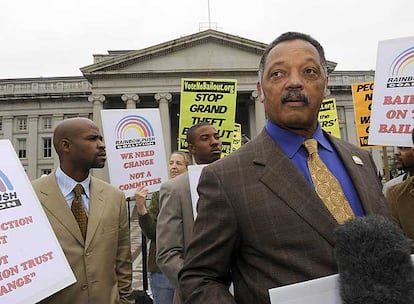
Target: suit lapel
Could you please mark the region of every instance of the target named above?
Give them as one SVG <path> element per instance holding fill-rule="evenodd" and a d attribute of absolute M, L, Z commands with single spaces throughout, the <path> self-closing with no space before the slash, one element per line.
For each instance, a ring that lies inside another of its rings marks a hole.
<path fill-rule="evenodd" d="M 87 248 L 91 242 L 96 232 L 98 226 L 102 218 L 103 213 L 105 208 L 104 199 L 103 189 L 98 182 L 97 184 L 94 177 L 91 177 L 90 192 L 89 210 L 88 223 L 86 239 L 85 244 L 85 248 Z"/>
<path fill-rule="evenodd" d="M 70 233 L 81 243 L 83 244 L 84 242 L 81 232 L 77 223 L 65 199 L 62 194 L 58 185 L 57 184 L 55 174 L 51 174 L 43 179 L 47 179 L 40 190 L 40 195 L 39 199 L 46 210 L 54 217 L 56 221 L 60 222 L 67 230 Z"/>
<path fill-rule="evenodd" d="M 378 186 L 379 180 L 367 180 L 367 176 L 372 176 L 372 168 L 375 164 L 367 163 L 363 163 L 371 161 L 362 155 L 360 150 L 344 143 L 332 136 L 328 136 L 332 144 L 335 148 L 343 163 L 358 194 L 361 203 L 366 214 L 378 213 Z"/>
<path fill-rule="evenodd" d="M 334 247 L 335 242 L 334 231 L 338 225 L 315 192 L 311 188 L 306 180 L 301 173 L 280 148 L 270 137 L 264 129 L 261 134 L 257 137 L 255 165 L 264 166 L 260 180 L 305 221 L 310 225 L 324 238 Z"/>
<path fill-rule="evenodd" d="M 409 177 L 411 185 L 411 189 L 409 193 L 410 193 L 410 196 L 414 197 L 414 179 L 413 177 Z"/>

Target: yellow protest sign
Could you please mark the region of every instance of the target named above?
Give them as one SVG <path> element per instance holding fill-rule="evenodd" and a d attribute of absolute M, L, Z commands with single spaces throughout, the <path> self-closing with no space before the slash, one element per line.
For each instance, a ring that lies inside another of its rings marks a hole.
<path fill-rule="evenodd" d="M 182 79 L 181 84 L 181 92 L 180 113 L 179 128 L 178 149 L 181 151 L 187 151 L 186 137 L 187 131 L 190 127 L 201 122 L 207 122 L 212 124 L 218 131 L 223 144 L 223 154 L 226 155 L 231 152 L 231 146 L 233 139 L 233 132 L 235 119 L 237 88 L 237 81 L 226 79 Z"/>
<path fill-rule="evenodd" d="M 322 129 L 325 131 L 338 138 L 341 138 L 339 124 L 337 111 L 336 106 L 336 100 L 333 98 L 329 98 L 331 99 L 326 99 L 322 101 L 321 105 L 318 119 Z"/>
<path fill-rule="evenodd" d="M 374 82 L 364 82 L 360 83 L 356 83 L 352 84 L 352 93 L 354 105 L 355 118 L 358 141 L 359 148 L 367 148 L 378 147 L 376 146 L 368 144 L 368 140 L 370 124 L 371 109 L 373 97 Z"/>
<path fill-rule="evenodd" d="M 241 147 L 241 124 L 237 123 L 235 123 L 234 126 L 233 135 L 233 139 L 231 147 L 231 152 L 233 152 L 237 150 L 237 149 Z"/>

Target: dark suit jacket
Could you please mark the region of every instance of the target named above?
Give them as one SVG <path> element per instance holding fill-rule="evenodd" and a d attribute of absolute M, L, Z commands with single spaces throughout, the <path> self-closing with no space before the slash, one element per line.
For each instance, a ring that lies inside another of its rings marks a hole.
<path fill-rule="evenodd" d="M 90 187 L 90 205 L 86 240 L 84 241 L 77 223 L 70 209 L 57 184 L 55 173 L 31 182 L 44 210 L 76 278 L 77 282 L 67 287 L 44 300 L 40 303 L 71 304 L 87 304 L 91 303 L 108 304 L 134 304 L 134 299 L 131 285 L 132 277 L 132 271 L 130 243 L 127 212 L 124 194 L 114 187 L 92 176 Z"/>
<path fill-rule="evenodd" d="M 188 249 L 183 269 L 180 273 L 180 286 L 183 300 L 187 303 L 270 303 L 268 289 L 337 273 L 334 251 L 335 242 L 334 231 L 338 225 L 315 192 L 310 186 L 302 174 L 267 133 L 264 129 L 257 137 L 230 155 L 204 168 L 199 183 L 198 215 L 194 225 L 193 236 Z M 368 152 L 333 137 L 329 137 L 341 158 L 355 186 L 366 214 L 388 214 L 374 162 Z M 235 299 L 228 291 L 228 285 L 232 280 L 234 284 Z M 351 156 L 358 156 L 363 164 L 357 164 Z"/>

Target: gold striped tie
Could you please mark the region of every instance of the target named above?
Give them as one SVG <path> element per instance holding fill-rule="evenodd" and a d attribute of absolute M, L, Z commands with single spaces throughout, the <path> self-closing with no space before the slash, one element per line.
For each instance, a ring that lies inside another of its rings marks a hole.
<path fill-rule="evenodd" d="M 84 193 L 84 189 L 82 185 L 81 184 L 77 184 L 74 188 L 73 190 L 75 194 L 75 196 L 72 202 L 71 209 L 74 216 L 77 221 L 83 237 L 85 240 L 86 236 L 87 226 L 88 219 L 84 208 L 82 204 L 82 199 L 81 195 Z"/>
<path fill-rule="evenodd" d="M 313 138 L 304 141 L 304 145 L 308 152 L 309 156 L 307 161 L 309 170 L 315 187 L 315 190 L 327 208 L 339 224 L 341 224 L 355 217 L 347 199 L 344 194 L 340 184 L 336 178 L 321 159 L 317 151 L 318 142 Z"/>

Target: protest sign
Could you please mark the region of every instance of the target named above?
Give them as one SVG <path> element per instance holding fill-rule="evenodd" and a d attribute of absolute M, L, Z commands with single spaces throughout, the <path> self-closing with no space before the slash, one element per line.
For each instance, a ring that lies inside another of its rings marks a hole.
<path fill-rule="evenodd" d="M 76 282 L 76 280 L 43 209 L 9 140 L 0 140 L 0 154 L 2 158 L 0 165 L 0 303 L 35 303 L 60 290 Z"/>
<path fill-rule="evenodd" d="M 370 148 L 377 147 L 368 144 L 369 131 L 373 94 L 374 82 L 364 82 L 360 83 L 356 83 L 352 84 L 352 93 L 354 105 L 354 109 L 356 128 L 357 132 L 358 144 L 360 148 Z"/>
<path fill-rule="evenodd" d="M 111 183 L 124 192 L 127 197 L 132 197 L 138 187 L 144 186 L 151 192 L 158 191 L 162 183 L 168 179 L 167 166 L 159 109 L 132 109 L 128 110 L 101 110 L 103 131 L 105 140 L 108 162 L 109 174 Z"/>
<path fill-rule="evenodd" d="M 412 146 L 411 132 L 412 132 L 414 125 L 414 37 L 396 39 L 379 41 L 375 78 L 375 85 L 372 106 L 371 120 L 370 125 L 368 143 L 372 145 Z"/>
<path fill-rule="evenodd" d="M 201 122 L 207 122 L 212 124 L 217 130 L 222 141 L 223 147 L 223 154 L 226 155 L 231 152 L 231 146 L 233 139 L 233 133 L 235 118 L 237 90 L 237 80 L 209 79 L 182 79 L 181 93 L 180 112 L 178 148 L 179 151 L 187 151 L 186 137 L 187 131 L 190 127 Z"/>
<path fill-rule="evenodd" d="M 331 99 L 326 99 L 322 101 L 319 113 L 318 119 L 322 129 L 328 133 L 338 138 L 340 138 L 340 131 L 337 111 L 336 106 L 336 100 L 333 98 L 329 98 Z"/>
<path fill-rule="evenodd" d="M 237 150 L 237 149 L 241 147 L 241 124 L 235 123 L 234 126 L 233 134 L 233 138 L 231 146 L 231 152 L 233 152 Z"/>
<path fill-rule="evenodd" d="M 193 214 L 194 220 L 197 216 L 197 205 L 199 196 L 197 190 L 197 188 L 200 176 L 203 169 L 208 164 L 205 164 L 201 165 L 192 165 L 188 166 L 188 171 L 190 186 L 190 191 L 192 202 L 193 212 Z"/>

